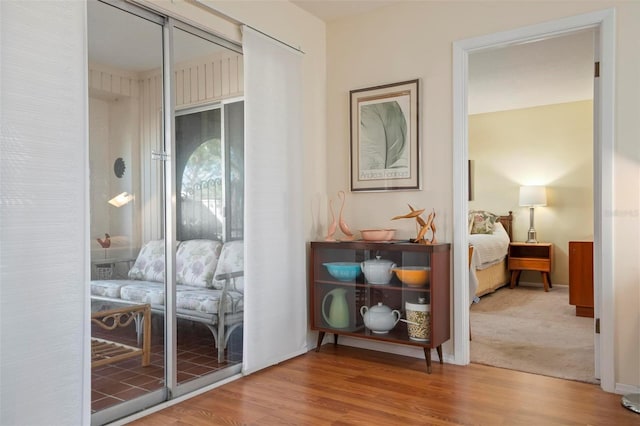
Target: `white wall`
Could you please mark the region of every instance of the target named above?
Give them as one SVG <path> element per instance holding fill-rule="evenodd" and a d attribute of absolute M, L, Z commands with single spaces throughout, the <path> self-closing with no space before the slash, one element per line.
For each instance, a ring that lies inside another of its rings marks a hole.
<path fill-rule="evenodd" d="M 88 274 L 87 243 L 87 146 L 86 142 L 87 90 L 84 24 L 86 3 L 78 1 L 1 1 L 0 6 L 1 47 L 0 52 L 1 126 L 0 171 L 0 425 L 75 425 L 88 423 L 89 395 L 89 370 L 82 367 L 88 354 L 88 343 L 83 334 L 89 314 L 85 308 L 87 296 L 85 291 Z"/>
<path fill-rule="evenodd" d="M 640 271 L 637 266 L 640 250 L 640 152 L 637 137 L 640 132 L 640 122 L 637 118 L 640 104 L 637 88 L 637 77 L 640 73 L 640 58 L 637 53 L 637 41 L 640 37 L 640 2 L 583 2 L 561 1 L 550 3 L 531 1 L 509 2 L 402 2 L 359 16 L 333 22 L 327 25 L 327 154 L 330 161 L 327 178 L 329 195 L 347 187 L 349 180 L 349 90 L 417 78 L 421 78 L 422 96 L 420 107 L 423 179 L 423 191 L 370 194 L 350 194 L 347 221 L 355 230 L 367 226 L 388 226 L 390 217 L 405 211 L 406 202 L 418 207 L 435 208 L 439 215 L 438 223 L 442 241 L 452 241 L 452 107 L 452 42 L 614 6 L 617 10 L 617 59 L 616 68 L 614 198 L 614 252 L 616 341 L 615 346 L 616 382 L 622 385 L 640 386 L 640 336 L 638 332 L 638 302 L 640 298 Z M 400 236 L 412 235 L 415 231 L 408 222 L 400 232 Z M 445 346 L 445 352 L 451 352 L 451 346 Z"/>

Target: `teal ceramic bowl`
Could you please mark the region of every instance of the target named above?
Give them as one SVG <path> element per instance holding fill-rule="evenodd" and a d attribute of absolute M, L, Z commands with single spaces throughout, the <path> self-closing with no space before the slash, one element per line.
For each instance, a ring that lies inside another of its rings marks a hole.
<path fill-rule="evenodd" d="M 360 263 L 356 262 L 329 262 L 323 264 L 327 269 L 330 275 L 336 279 L 342 281 L 352 281 L 356 279 L 362 272 L 361 268 Z"/>

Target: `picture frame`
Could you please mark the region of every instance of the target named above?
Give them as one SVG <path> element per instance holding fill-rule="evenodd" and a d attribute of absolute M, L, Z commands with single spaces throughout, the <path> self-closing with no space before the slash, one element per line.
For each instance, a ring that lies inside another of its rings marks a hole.
<path fill-rule="evenodd" d="M 419 144 L 419 79 L 400 82 L 350 91 L 350 128 L 351 192 L 368 191 L 419 190 L 421 186 L 420 153 Z"/>

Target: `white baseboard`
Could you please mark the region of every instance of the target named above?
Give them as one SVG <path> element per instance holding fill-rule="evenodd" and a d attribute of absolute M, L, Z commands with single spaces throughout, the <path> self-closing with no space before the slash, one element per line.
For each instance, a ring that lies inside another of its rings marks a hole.
<path fill-rule="evenodd" d="M 630 385 L 628 384 L 616 383 L 614 392 L 617 394 L 623 395 L 633 393 L 640 393 L 640 386 Z"/>
<path fill-rule="evenodd" d="M 533 282 L 522 281 L 518 284 L 521 286 L 528 287 L 535 287 L 542 288 L 544 287 L 543 283 Z M 567 287 L 568 285 L 569 284 L 556 283 L 552 283 L 553 287 Z"/>

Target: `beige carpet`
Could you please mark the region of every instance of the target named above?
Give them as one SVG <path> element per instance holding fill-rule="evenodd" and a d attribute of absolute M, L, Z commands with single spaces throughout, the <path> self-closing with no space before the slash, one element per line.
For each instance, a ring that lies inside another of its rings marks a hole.
<path fill-rule="evenodd" d="M 482 297 L 480 302 L 471 306 L 471 362 L 550 376 L 592 383 L 598 383 L 594 376 L 593 318 L 575 317 L 575 306 L 569 305 L 568 287 L 555 285 L 549 292 L 545 293 L 542 288 L 521 286 L 511 289 L 507 287 Z"/>

